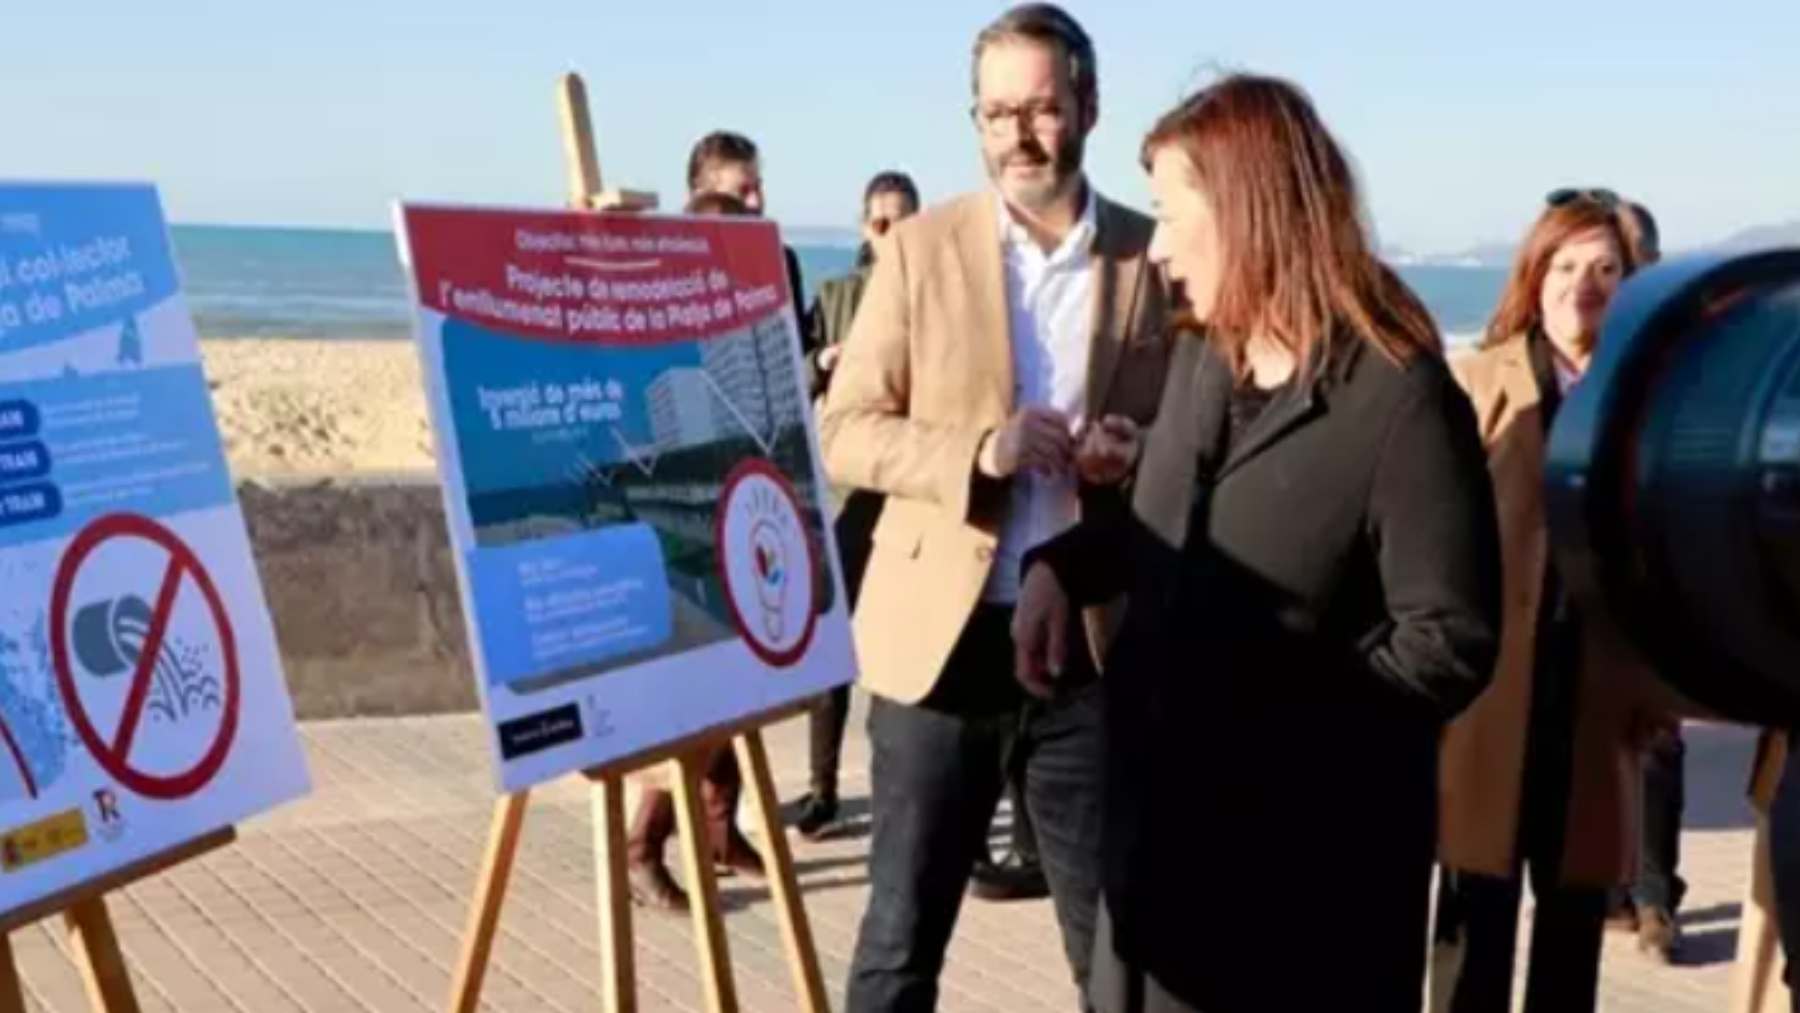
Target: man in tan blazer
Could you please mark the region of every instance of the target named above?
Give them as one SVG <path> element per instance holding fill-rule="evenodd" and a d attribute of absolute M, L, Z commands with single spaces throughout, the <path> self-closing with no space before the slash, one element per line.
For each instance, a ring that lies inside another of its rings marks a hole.
<path fill-rule="evenodd" d="M 1166 360 L 1163 293 L 1144 257 L 1153 223 L 1096 195 L 1081 172 L 1083 142 L 1098 116 L 1093 45 L 1076 21 L 1054 6 L 1033 3 L 1006 12 L 976 39 L 974 121 L 992 188 L 933 208 L 899 225 L 878 247 L 876 266 L 823 408 L 820 430 L 826 468 L 834 482 L 887 494 L 854 621 L 863 684 L 875 696 L 870 710 L 874 824 L 870 860 L 871 897 L 852 960 L 847 1006 L 852 1012 L 933 1009 L 938 975 L 963 893 L 1002 787 L 1002 761 L 1020 772 L 1076 983 L 1084 985 L 1092 945 L 1099 876 L 1101 728 L 1093 651 L 1083 652 L 1047 701 L 1028 697 L 1015 681 L 1009 624 L 1024 552 L 1075 523 L 1085 511 L 1123 507 L 1117 489 L 1086 485 L 1076 476 L 1078 433 L 1130 434 L 1155 411 Z M 1070 634 L 1097 647 L 1098 618 Z"/>

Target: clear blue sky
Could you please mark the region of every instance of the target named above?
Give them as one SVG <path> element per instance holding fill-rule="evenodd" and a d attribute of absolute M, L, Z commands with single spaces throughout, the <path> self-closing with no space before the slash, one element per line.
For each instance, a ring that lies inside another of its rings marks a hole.
<path fill-rule="evenodd" d="M 677 201 L 687 145 L 715 125 L 746 131 L 764 146 L 771 212 L 790 225 L 848 225 L 866 175 L 889 165 L 911 170 L 931 199 L 979 184 L 979 166 L 968 118 L 968 48 L 975 30 L 1004 4 L 962 0 L 733 2 L 584 0 L 340 0 L 143 3 L 18 1 L 7 5 L 0 79 L 5 111 L 0 176 L 146 178 L 159 182 L 176 221 L 385 226 L 392 197 L 535 204 L 560 200 L 562 167 L 551 87 L 568 68 L 587 76 L 608 183 L 657 189 Z M 1361 167 L 1382 241 L 1428 252 L 1516 237 L 1546 190 L 1562 184 L 1608 184 L 1653 206 L 1673 248 L 1710 241 L 1747 225 L 1800 219 L 1800 0 L 1510 0 L 1501 4 L 1424 0 L 1070 1 L 1099 45 L 1103 119 L 1090 144 L 1089 171 L 1104 191 L 1141 206 L 1147 193 L 1134 162 L 1138 139 L 1154 117 L 1216 65 L 1289 75 L 1307 87 Z"/>

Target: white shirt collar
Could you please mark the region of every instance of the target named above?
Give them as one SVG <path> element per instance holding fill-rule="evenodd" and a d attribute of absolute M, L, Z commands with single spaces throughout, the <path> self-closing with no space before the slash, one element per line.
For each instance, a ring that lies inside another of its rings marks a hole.
<path fill-rule="evenodd" d="M 1073 227 L 1058 247 L 1047 256 L 1047 261 L 1056 262 L 1090 251 L 1097 233 L 1097 194 L 1092 184 L 1084 181 L 1085 199 L 1081 213 Z M 996 190 L 994 196 L 999 235 L 1003 247 L 1015 246 L 1039 249 L 1027 230 L 1015 219 L 1003 195 Z"/>

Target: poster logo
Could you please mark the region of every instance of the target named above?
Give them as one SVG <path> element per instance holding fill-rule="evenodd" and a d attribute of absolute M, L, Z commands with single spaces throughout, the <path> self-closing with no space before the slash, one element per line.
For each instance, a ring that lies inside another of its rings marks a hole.
<path fill-rule="evenodd" d="M 86 824 L 80 809 L 69 809 L 26 825 L 0 832 L 0 872 L 10 873 L 83 847 L 88 843 Z"/>
<path fill-rule="evenodd" d="M 752 651 L 767 664 L 782 668 L 798 662 L 810 644 L 817 621 L 818 558 L 792 485 L 770 461 L 753 458 L 737 466 L 725 479 L 715 521 L 715 545 L 720 573 L 733 623 Z"/>
<path fill-rule="evenodd" d="M 125 829 L 125 819 L 120 809 L 118 795 L 111 788 L 99 788 L 91 793 L 94 804 L 94 811 L 97 818 L 99 836 L 110 842 L 117 841 L 123 836 Z"/>

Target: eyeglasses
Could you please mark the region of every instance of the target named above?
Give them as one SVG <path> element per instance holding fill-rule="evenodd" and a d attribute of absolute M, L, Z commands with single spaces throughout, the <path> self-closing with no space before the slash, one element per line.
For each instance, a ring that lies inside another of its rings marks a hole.
<path fill-rule="evenodd" d="M 1607 209 L 1617 208 L 1622 202 L 1622 198 L 1614 191 L 1604 188 L 1560 188 L 1549 193 L 1546 198 L 1546 204 L 1551 207 L 1559 207 L 1579 201 L 1591 202 Z"/>
<path fill-rule="evenodd" d="M 1034 133 L 1045 133 L 1053 131 L 1061 126 L 1065 115 L 1061 106 L 1053 102 L 1028 102 L 1015 106 L 1002 103 L 978 104 L 971 109 L 971 114 L 976 123 L 987 133 L 1000 134 L 1008 125 L 1016 124 L 1023 130 Z"/>

